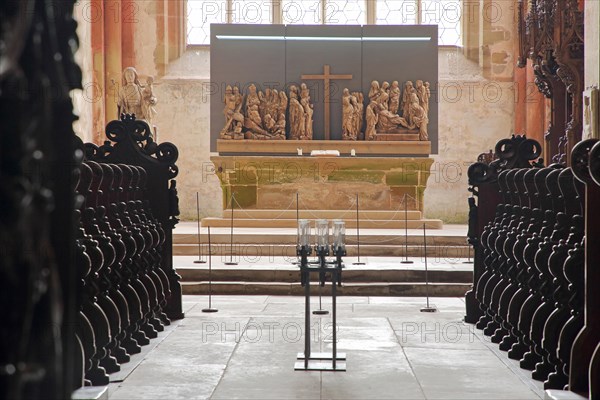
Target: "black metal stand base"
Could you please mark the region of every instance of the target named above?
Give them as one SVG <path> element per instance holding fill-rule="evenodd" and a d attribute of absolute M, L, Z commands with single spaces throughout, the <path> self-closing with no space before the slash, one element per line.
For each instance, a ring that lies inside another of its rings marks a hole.
<path fill-rule="evenodd" d="M 196 260 L 192 263 L 197 264 L 203 264 L 207 262 L 203 260 L 202 260 Z"/>
<path fill-rule="evenodd" d="M 234 265 L 238 265 L 238 263 L 236 262 L 225 262 L 224 265 L 229 265 L 227 266 Z"/>
<path fill-rule="evenodd" d="M 201 312 L 208 313 L 213 313 L 218 312 L 218 309 L 212 308 L 206 308 L 201 310 L 203 311 Z"/>
<path fill-rule="evenodd" d="M 333 358 L 333 353 L 311 353 L 307 366 L 305 362 L 305 353 L 297 353 L 297 361 L 295 364 L 295 370 L 325 371 L 346 371 L 346 353 L 337 353 L 336 358 L 336 362 L 335 369 L 332 364 Z"/>
<path fill-rule="evenodd" d="M 334 359 L 333 355 L 329 353 L 314 353 L 308 360 L 305 358 L 303 353 L 298 353 L 298 357 L 294 367 L 294 371 L 322 371 L 343 372 L 347 371 L 346 357 L 345 353 L 341 353 Z"/>
<path fill-rule="evenodd" d="M 402 263 L 400 264 L 413 264 L 414 262 L 410 260 L 405 260 L 400 262 Z"/>
<path fill-rule="evenodd" d="M 298 361 L 295 364 L 294 371 L 339 371 L 343 372 L 347 370 L 345 361 L 338 361 L 335 367 L 332 365 L 331 356 L 329 360 L 321 360 L 309 359 L 307 366 L 304 360 Z"/>
<path fill-rule="evenodd" d="M 356 262 L 352 263 L 352 265 L 366 265 L 366 263 L 362 262 Z"/>
<path fill-rule="evenodd" d="M 429 307 L 424 307 L 420 309 L 420 312 L 436 312 L 438 311 L 436 307 L 434 306 L 427 306 Z"/>
<path fill-rule="evenodd" d="M 329 313 L 329 311 L 325 310 L 314 310 L 312 313 L 312 314 L 317 315 L 328 315 Z"/>
<path fill-rule="evenodd" d="M 309 360 L 327 360 L 332 361 L 333 357 L 332 353 L 318 352 L 312 352 L 310 357 Z M 346 353 L 337 353 L 336 358 L 337 361 L 345 361 L 346 359 Z M 305 359 L 305 355 L 303 352 L 299 352 L 298 354 L 297 352 L 297 360 L 301 360 L 304 361 Z"/>

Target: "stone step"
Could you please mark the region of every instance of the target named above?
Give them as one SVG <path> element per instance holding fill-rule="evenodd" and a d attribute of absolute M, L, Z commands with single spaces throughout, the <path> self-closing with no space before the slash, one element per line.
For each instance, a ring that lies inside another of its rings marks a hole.
<path fill-rule="evenodd" d="M 222 257 L 232 255 L 236 258 L 253 259 L 258 260 L 273 257 L 286 257 L 294 260 L 296 256 L 296 244 L 286 244 L 282 245 L 274 244 L 240 244 L 234 242 L 233 246 L 227 243 L 213 244 L 211 247 L 213 257 Z M 401 245 L 368 245 L 360 244 L 360 256 L 399 257 L 424 257 L 425 249 L 422 245 L 410 245 L 406 248 Z M 470 256 L 470 247 L 466 245 L 461 246 L 441 244 L 427 243 L 427 256 L 430 258 L 440 258 L 447 259 L 466 258 Z M 198 255 L 199 250 L 197 244 L 175 244 L 173 247 L 173 256 L 189 256 Z M 347 257 L 354 257 L 358 256 L 358 246 L 352 245 L 346 245 Z M 203 256 L 208 254 L 208 246 L 203 242 L 202 249 Z"/>
<path fill-rule="evenodd" d="M 279 231 L 267 232 L 263 230 L 250 230 L 246 229 L 243 231 L 234 231 L 234 242 L 238 244 L 255 244 L 266 245 L 270 244 L 287 245 L 296 245 L 297 241 L 296 229 L 287 231 L 291 233 L 283 233 Z M 361 231 L 360 236 L 360 242 L 362 247 L 370 244 L 384 244 L 392 246 L 403 246 L 406 242 L 410 245 L 423 245 L 423 235 L 410 234 L 405 238 L 403 230 L 396 230 L 386 234 L 373 234 L 365 231 Z M 438 235 L 427 235 L 427 244 L 433 246 L 463 246 L 467 245 L 466 236 L 462 236 Z M 173 237 L 173 243 L 177 245 L 182 244 L 198 244 L 198 234 L 192 231 L 188 233 L 177 233 L 177 229 Z M 229 244 L 231 239 L 230 231 L 221 229 L 216 233 L 216 229 L 211 232 L 211 244 Z M 357 243 L 357 236 L 353 229 L 352 235 L 346 232 L 346 243 L 351 246 Z M 201 229 L 200 241 L 205 245 L 208 243 L 208 236 L 206 227 Z"/>
<path fill-rule="evenodd" d="M 462 297 L 471 287 L 470 283 L 442 283 L 406 282 L 372 283 L 356 283 L 347 283 L 337 288 L 337 294 L 343 296 L 422 296 L 426 295 L 440 297 Z M 304 296 L 304 289 L 300 283 L 274 282 L 248 282 L 244 281 L 230 282 L 212 281 L 211 286 L 212 295 L 287 295 Z M 182 294 L 208 295 L 209 285 L 207 281 L 199 281 L 197 282 L 182 282 Z M 322 291 L 324 296 L 329 296 L 331 292 L 330 284 L 326 284 Z M 315 281 L 315 285 L 310 285 L 313 296 L 318 295 L 318 287 Z M 217 308 L 219 304 L 214 304 Z"/>
<path fill-rule="evenodd" d="M 409 229 L 420 229 L 425 223 L 426 229 L 443 229 L 443 221 L 434 219 L 421 219 L 417 220 L 409 220 L 405 222 L 404 220 L 365 220 L 359 221 L 360 229 L 404 229 L 406 224 Z M 235 219 L 234 215 L 233 227 L 264 228 L 297 228 L 297 219 L 263 219 L 251 218 Z M 231 227 L 231 219 L 226 217 L 222 218 L 211 217 L 202 219 L 202 227 Z M 347 228 L 356 228 L 356 221 L 352 219 L 345 220 Z"/>
<path fill-rule="evenodd" d="M 233 212 L 234 219 L 270 219 L 274 220 L 281 219 L 296 219 L 298 214 L 298 219 L 307 219 L 311 220 L 322 219 L 334 220 L 332 219 L 356 220 L 356 209 L 340 210 L 299 210 L 297 213 L 296 209 L 279 210 L 269 209 L 234 209 Z M 405 219 L 405 210 L 359 210 L 358 216 L 360 221 L 367 221 L 371 220 L 378 221 L 401 220 Z M 406 210 L 406 219 L 411 220 L 420 220 L 423 214 L 417 210 Z M 231 209 L 227 209 L 223 211 L 223 220 L 231 217 Z"/>
<path fill-rule="evenodd" d="M 286 269 L 275 268 L 271 269 L 259 268 L 242 268 L 212 269 L 211 276 L 214 281 L 228 282 L 232 281 L 294 283 L 299 281 L 299 267 L 291 267 Z M 421 269 L 379 269 L 375 268 L 361 269 L 351 268 L 347 268 L 342 272 L 344 282 L 351 283 L 367 282 L 371 283 L 416 282 L 425 282 L 425 271 Z M 440 283 L 464 283 L 472 281 L 472 271 L 464 270 L 429 270 L 427 276 L 429 282 Z M 181 276 L 182 282 L 208 281 L 209 273 L 207 266 L 202 268 L 177 268 L 177 273 Z"/>

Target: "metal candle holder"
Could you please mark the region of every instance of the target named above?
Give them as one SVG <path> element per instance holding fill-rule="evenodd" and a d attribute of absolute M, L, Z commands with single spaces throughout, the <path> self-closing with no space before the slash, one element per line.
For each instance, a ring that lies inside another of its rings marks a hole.
<path fill-rule="evenodd" d="M 300 259 L 301 282 L 305 289 L 305 345 L 304 352 L 298 354 L 295 370 L 328 371 L 346 371 L 345 354 L 337 354 L 336 289 L 341 283 L 341 270 L 343 266 L 342 257 L 345 253 L 345 245 L 341 241 L 344 237 L 343 221 L 336 222 L 333 229 L 337 232 L 336 243 L 332 245 L 332 250 L 336 258 L 335 262 L 327 262 L 326 258 L 329 254 L 329 225 L 327 220 L 319 220 L 316 225 L 317 235 L 315 250 L 319 258 L 319 262 L 313 263 L 309 262 L 308 258 L 314 250 L 309 244 L 309 224 L 307 220 L 299 220 L 299 243 L 297 247 L 297 255 Z M 310 316 L 310 272 L 319 272 L 319 289 L 324 285 L 327 273 L 331 278 L 333 345 L 332 353 L 311 353 Z"/>

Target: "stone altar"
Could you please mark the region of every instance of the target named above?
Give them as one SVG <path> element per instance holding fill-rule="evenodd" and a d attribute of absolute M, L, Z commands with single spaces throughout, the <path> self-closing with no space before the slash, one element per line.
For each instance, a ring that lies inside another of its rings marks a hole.
<path fill-rule="evenodd" d="M 345 210 L 354 208 L 356 192 L 360 194 L 360 208 L 364 210 L 403 210 L 403 197 L 408 194 L 408 209 L 423 211 L 423 198 L 433 159 L 429 158 L 414 157 L 324 157 L 272 156 L 267 159 L 250 156 L 236 156 L 216 155 L 211 158 L 223 189 L 223 209 L 227 208 L 231 193 L 235 193 L 237 203 L 236 208 L 253 209 L 269 209 L 284 210 L 290 207 L 295 208 L 296 191 L 301 194 L 300 208 L 315 210 Z"/>

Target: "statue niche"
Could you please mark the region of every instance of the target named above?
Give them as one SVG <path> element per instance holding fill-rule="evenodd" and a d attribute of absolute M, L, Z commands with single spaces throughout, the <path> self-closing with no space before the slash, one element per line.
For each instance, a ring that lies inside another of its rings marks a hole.
<path fill-rule="evenodd" d="M 366 122 L 364 138 L 368 140 L 390 141 L 407 140 L 419 140 L 424 141 L 428 140 L 427 128 L 429 121 L 428 115 L 429 109 L 430 91 L 429 82 L 417 80 L 415 86 L 411 81 L 407 81 L 404 86 L 404 92 L 400 89 L 398 81 L 388 82 L 384 82 L 380 85 L 378 81 L 372 81 L 369 93 L 369 103 L 366 108 L 364 115 Z M 351 95 L 348 89 L 344 89 L 342 99 L 342 134 L 344 140 L 356 140 L 360 138 L 363 124 L 363 114 L 362 93 L 353 92 Z"/>

